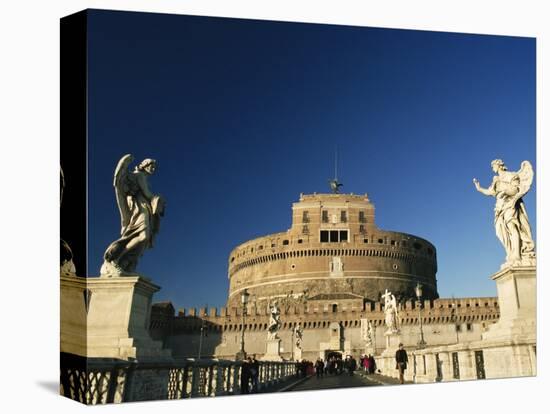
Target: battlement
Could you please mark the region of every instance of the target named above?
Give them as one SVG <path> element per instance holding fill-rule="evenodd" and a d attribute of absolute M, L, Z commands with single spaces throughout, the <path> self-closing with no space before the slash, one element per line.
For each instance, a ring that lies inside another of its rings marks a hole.
<path fill-rule="evenodd" d="M 384 302 L 366 302 L 362 307 L 339 305 L 334 306 L 308 303 L 297 305 L 280 307 L 282 325 L 282 329 L 289 329 L 301 324 L 305 329 L 316 328 L 328 328 L 330 322 L 336 321 L 341 323 L 344 327 L 360 326 L 361 319 L 368 319 L 376 326 L 384 324 Z M 423 323 L 429 324 L 433 323 L 472 322 L 484 320 L 496 320 L 499 316 L 499 305 L 496 297 L 475 297 L 451 299 L 445 298 L 423 301 L 421 314 Z M 180 308 L 174 316 L 170 319 L 158 317 L 159 311 L 154 309 L 160 305 L 154 303 L 150 327 L 155 328 L 171 325 L 173 332 L 184 331 L 192 331 L 202 329 L 224 331 L 241 330 L 243 309 L 235 307 L 207 308 Z M 245 329 L 250 330 L 265 330 L 269 321 L 270 310 L 249 305 L 246 310 Z M 409 300 L 399 304 L 399 313 L 402 324 L 418 324 L 418 302 Z M 161 309 L 168 309 L 164 302 Z"/>
<path fill-rule="evenodd" d="M 356 306 L 350 307 L 345 306 L 329 309 L 329 306 L 320 307 L 310 303 L 283 307 L 280 309 L 281 315 L 299 315 L 325 313 L 336 313 L 359 312 L 363 313 L 378 312 L 382 312 L 384 308 L 384 302 L 366 302 L 360 310 Z M 433 300 L 425 300 L 422 304 L 422 309 L 427 310 L 459 309 L 494 308 L 498 309 L 498 298 L 494 297 L 474 297 L 472 298 L 458 298 L 454 299 L 446 298 L 441 298 Z M 177 317 L 198 317 L 219 318 L 235 316 L 242 316 L 242 308 L 234 307 L 229 308 L 225 307 L 221 307 L 217 308 L 213 307 L 208 308 L 204 307 L 198 309 L 191 306 L 191 308 L 179 308 L 177 312 Z M 259 308 L 249 304 L 246 311 L 246 316 L 269 316 L 269 308 Z M 408 300 L 398 304 L 400 311 L 418 309 L 418 301 Z M 159 304 L 153 304 L 154 307 Z"/>
<path fill-rule="evenodd" d="M 305 194 L 301 193 L 299 201 L 301 202 L 316 201 L 325 201 L 329 200 L 348 201 L 370 202 L 367 194 L 361 195 L 356 195 L 352 193 L 321 193 Z"/>

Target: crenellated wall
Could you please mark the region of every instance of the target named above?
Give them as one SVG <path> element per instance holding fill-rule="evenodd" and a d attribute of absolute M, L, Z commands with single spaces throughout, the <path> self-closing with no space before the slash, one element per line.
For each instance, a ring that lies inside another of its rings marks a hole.
<path fill-rule="evenodd" d="M 298 323 L 304 329 L 302 351 L 302 358 L 314 359 L 330 350 L 357 355 L 365 352 L 365 342 L 361 335 L 361 319 L 369 319 L 375 328 L 376 350 L 383 350 L 385 346 L 383 303 L 378 302 L 357 306 L 357 300 L 339 304 L 335 311 L 330 302 L 312 301 L 305 304 L 281 308 L 281 328 L 279 332 L 282 342 L 282 356 L 291 360 L 293 349 L 293 330 Z M 242 308 L 180 309 L 171 319 L 166 317 L 166 304 L 159 306 L 155 304 L 152 311 L 151 330 L 153 337 L 164 341 L 165 346 L 170 348 L 176 357 L 196 357 L 200 347 L 203 356 L 215 356 L 221 358 L 233 358 L 239 349 L 242 324 Z M 433 345 L 453 344 L 459 341 L 478 340 L 485 329 L 499 319 L 499 307 L 496 297 L 425 300 L 421 309 L 423 328 L 426 341 Z M 247 352 L 262 355 L 265 351 L 266 330 L 269 322 L 268 308 L 259 308 L 249 305 L 245 319 L 245 340 Z M 414 346 L 419 339 L 419 313 L 418 302 L 407 301 L 400 304 L 401 336 L 406 346 Z M 331 332 L 335 322 L 338 326 L 341 343 L 335 348 Z"/>

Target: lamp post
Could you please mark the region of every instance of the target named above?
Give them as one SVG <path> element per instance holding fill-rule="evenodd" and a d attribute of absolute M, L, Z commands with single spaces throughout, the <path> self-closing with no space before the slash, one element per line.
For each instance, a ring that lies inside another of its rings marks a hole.
<path fill-rule="evenodd" d="M 422 293 L 422 285 L 418 282 L 415 288 L 415 291 L 419 305 L 418 310 L 420 326 L 420 340 L 418 343 L 418 349 L 422 349 L 426 347 L 426 342 L 424 341 L 423 330 L 423 326 L 421 314 L 422 302 L 421 303 Z"/>
<path fill-rule="evenodd" d="M 240 351 L 237 353 L 236 358 L 238 360 L 243 360 L 246 358 L 245 345 L 244 333 L 245 329 L 245 320 L 247 303 L 248 303 L 249 294 L 245 288 L 241 294 L 242 312 L 242 321 L 241 330 Z"/>
<path fill-rule="evenodd" d="M 203 340 L 204 324 L 204 319 L 202 319 L 201 324 L 200 332 L 199 345 L 198 355 L 197 359 L 201 360 L 202 344 Z"/>

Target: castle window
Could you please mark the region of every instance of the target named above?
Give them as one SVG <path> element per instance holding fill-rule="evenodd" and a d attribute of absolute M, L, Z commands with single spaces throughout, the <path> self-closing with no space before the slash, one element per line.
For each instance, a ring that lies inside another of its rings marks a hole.
<path fill-rule="evenodd" d="M 322 222 L 324 223 L 328 223 L 329 219 L 328 215 L 328 211 L 324 210 L 322 212 Z"/>
<path fill-rule="evenodd" d="M 289 245 L 289 240 L 283 240 L 283 243 L 281 244 L 285 245 Z"/>
<path fill-rule="evenodd" d="M 309 234 L 309 230 L 308 225 L 303 225 L 302 230 L 302 234 Z"/>
<path fill-rule="evenodd" d="M 385 243 L 384 242 L 384 240 L 382 239 L 378 239 L 378 243 L 381 244 Z"/>
<path fill-rule="evenodd" d="M 348 230 L 321 230 L 320 233 L 320 240 L 322 243 L 331 242 L 329 243 L 347 242 L 348 240 Z"/>
<path fill-rule="evenodd" d="M 337 312 L 337 304 L 333 304 L 332 307 L 332 311 L 333 313 Z"/>
<path fill-rule="evenodd" d="M 273 243 L 271 245 L 272 248 L 276 247 L 276 245 L 277 244 Z"/>
<path fill-rule="evenodd" d="M 395 240 L 391 240 L 390 243 L 392 246 L 395 246 L 396 244 Z"/>
<path fill-rule="evenodd" d="M 302 218 L 302 222 L 305 223 L 309 223 L 310 220 L 309 217 L 308 211 L 303 211 Z"/>
<path fill-rule="evenodd" d="M 365 227 L 362 223 L 359 227 L 359 232 L 360 234 L 364 234 L 365 232 Z"/>
<path fill-rule="evenodd" d="M 369 243 L 369 241 L 366 237 L 363 241 L 365 243 Z"/>
<path fill-rule="evenodd" d="M 340 230 L 339 234 L 340 240 L 340 242 L 347 242 L 348 238 L 348 231 L 346 230 Z"/>
<path fill-rule="evenodd" d="M 340 220 L 340 222 L 345 223 L 347 222 L 347 212 L 345 211 L 341 211 Z"/>
<path fill-rule="evenodd" d="M 297 243 L 298 241 L 298 244 L 302 244 L 303 240 L 302 239 L 298 239 Z"/>
<path fill-rule="evenodd" d="M 361 223 L 365 223 L 366 221 L 365 212 L 363 211 L 359 211 L 359 222 Z"/>

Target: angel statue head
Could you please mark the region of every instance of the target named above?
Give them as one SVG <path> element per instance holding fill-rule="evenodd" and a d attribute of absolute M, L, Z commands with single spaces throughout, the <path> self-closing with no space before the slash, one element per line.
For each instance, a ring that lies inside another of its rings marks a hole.
<path fill-rule="evenodd" d="M 499 171 L 499 169 L 507 170 L 507 169 L 504 163 L 501 159 L 496 159 L 491 162 L 491 166 L 493 170 L 495 173 Z"/>
<path fill-rule="evenodd" d="M 147 158 L 137 165 L 136 170 L 141 171 L 143 171 L 150 175 L 154 173 L 156 169 L 157 162 L 153 159 Z"/>

